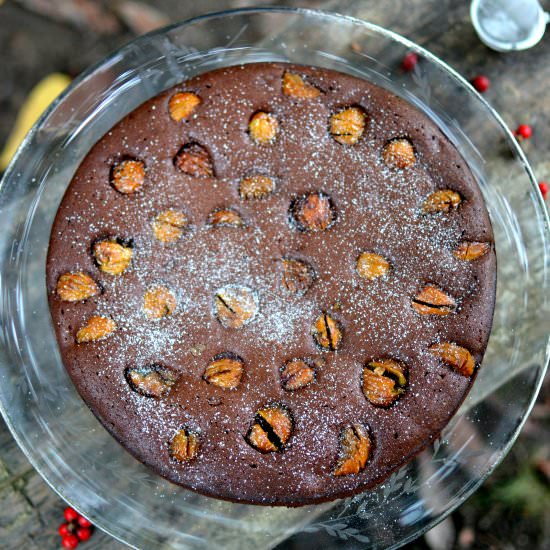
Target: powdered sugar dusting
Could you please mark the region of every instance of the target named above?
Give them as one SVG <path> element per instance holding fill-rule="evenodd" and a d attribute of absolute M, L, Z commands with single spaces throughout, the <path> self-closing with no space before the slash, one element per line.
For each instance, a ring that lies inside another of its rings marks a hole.
<path fill-rule="evenodd" d="M 81 270 L 92 275 L 104 289 L 101 295 L 82 304 L 65 305 L 59 323 L 64 335 L 70 334 L 92 313 L 112 317 L 118 325 L 114 336 L 86 347 L 62 340 L 62 352 L 78 362 L 85 391 L 93 407 L 135 454 L 175 481 L 213 494 L 252 501 L 283 502 L 329 497 L 371 483 L 401 463 L 410 450 L 439 430 L 462 398 L 470 383 L 443 368 L 426 350 L 430 343 L 454 338 L 478 350 L 471 326 L 479 328 L 490 290 L 483 286 L 478 267 L 459 262 L 451 251 L 469 230 L 469 205 L 476 203 L 470 176 L 449 169 L 458 155 L 429 121 L 382 91 L 357 79 L 314 69 L 300 69 L 310 83 L 322 91 L 320 97 L 304 100 L 281 94 L 282 65 L 228 68 L 175 87 L 197 93 L 202 101 L 187 121 L 176 123 L 168 117 L 167 103 L 173 91 L 160 96 L 133 113 L 104 137 L 81 167 L 61 207 L 52 237 L 55 242 L 48 269 L 54 279 L 62 271 Z M 405 394 L 392 409 L 374 408 L 361 391 L 361 371 L 366 362 L 384 356 L 404 361 L 410 372 Z M 291 410 L 295 431 L 285 452 L 260 455 L 243 440 L 258 408 L 276 401 Z M 352 421 L 368 425 L 375 443 L 373 456 L 363 474 L 336 479 L 330 474 L 339 450 L 339 432 Z M 334 204 L 337 219 L 327 231 L 300 232 L 289 218 L 289 208 L 295 198 L 310 192 L 325 192 Z M 159 400 L 134 393 L 123 377 L 124 368 L 160 363 L 175 369 L 180 377 L 168 396 Z M 241 328 L 227 328 L 217 319 L 215 296 L 223 288 L 246 288 L 254 296 L 256 312 Z M 94 241 L 107 237 L 120 239 L 134 250 L 130 267 L 119 277 L 100 272 L 90 252 Z M 244 375 L 237 390 L 221 390 L 201 379 L 209 359 L 222 352 L 236 353 L 244 360 Z M 329 116 L 343 107 L 358 105 L 366 112 L 366 130 L 356 146 L 342 146 L 329 134 Z M 417 315 L 410 301 L 428 283 L 442 288 L 458 301 L 458 313 L 445 317 Z M 122 158 L 139 158 L 147 168 L 144 187 L 131 196 L 117 193 L 109 183 L 110 168 Z M 211 155 L 215 177 L 192 177 L 177 170 L 172 159 L 183 144 L 197 142 Z M 316 364 L 316 382 L 292 393 L 281 388 L 280 369 L 287 360 L 305 356 Z M 164 244 L 155 239 L 151 225 L 158 213 L 172 208 L 182 211 L 190 221 L 177 242 Z M 282 258 L 306 261 L 315 273 L 314 283 L 303 295 L 294 295 L 282 286 Z M 196 459 L 183 465 L 168 458 L 168 442 L 183 425 L 200 433 L 201 449 Z M 401 171 L 384 165 L 380 153 L 386 142 L 395 137 L 408 137 L 415 148 L 416 164 Z M 314 322 L 324 311 L 343 328 L 342 348 L 335 352 L 320 351 L 312 336 Z M 142 307 L 146 290 L 161 283 L 176 296 L 176 310 L 161 319 L 148 319 Z M 429 215 L 422 213 L 422 203 L 435 189 L 456 188 L 465 201 L 456 213 Z M 276 117 L 280 128 L 273 144 L 257 145 L 248 137 L 248 120 L 260 109 Z M 242 177 L 258 173 L 274 178 L 275 192 L 261 200 L 243 200 L 237 191 Z M 386 275 L 370 282 L 358 275 L 355 262 L 365 250 L 381 255 L 391 266 Z M 241 215 L 244 227 L 213 227 L 208 221 L 210 213 L 227 207 Z"/>

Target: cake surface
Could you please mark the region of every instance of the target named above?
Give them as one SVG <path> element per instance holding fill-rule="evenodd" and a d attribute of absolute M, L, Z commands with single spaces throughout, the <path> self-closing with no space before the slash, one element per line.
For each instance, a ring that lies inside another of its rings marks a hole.
<path fill-rule="evenodd" d="M 479 188 L 461 155 L 433 122 L 411 105 L 367 81 L 329 70 L 276 63 L 260 63 L 227 68 L 199 75 L 153 98 L 125 117 L 95 145 L 78 169 L 62 201 L 52 229 L 46 271 L 50 307 L 63 361 L 80 395 L 109 432 L 137 458 L 173 482 L 214 497 L 260 504 L 301 505 L 347 496 L 379 483 L 436 438 L 465 398 L 486 348 L 494 312 L 496 262 L 492 230 Z"/>

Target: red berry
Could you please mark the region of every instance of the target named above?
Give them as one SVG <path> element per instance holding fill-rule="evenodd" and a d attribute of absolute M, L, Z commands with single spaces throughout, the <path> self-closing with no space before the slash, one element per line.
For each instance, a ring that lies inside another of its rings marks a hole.
<path fill-rule="evenodd" d="M 65 519 L 69 522 L 77 520 L 79 516 L 78 512 L 77 511 L 70 507 L 66 507 L 64 511 L 64 515 Z"/>
<path fill-rule="evenodd" d="M 548 197 L 548 193 L 550 189 L 549 184 L 543 181 L 538 184 L 538 185 L 543 198 L 545 201 Z"/>
<path fill-rule="evenodd" d="M 515 131 L 515 133 L 516 137 L 520 137 L 524 139 L 529 139 L 532 135 L 532 127 L 526 124 L 522 124 L 518 126 L 518 127 Z"/>
<path fill-rule="evenodd" d="M 79 544 L 79 540 L 77 536 L 73 534 L 64 535 L 61 541 L 61 545 L 65 548 L 69 550 L 75 549 L 78 545 Z"/>
<path fill-rule="evenodd" d="M 68 534 L 70 534 L 69 525 L 66 523 L 62 523 L 64 524 L 61 524 L 58 530 L 59 535 L 63 536 L 62 537 Z"/>
<path fill-rule="evenodd" d="M 88 540 L 91 536 L 92 532 L 91 528 L 85 527 L 81 527 L 77 528 L 76 533 L 77 536 L 80 541 L 84 541 Z"/>
<path fill-rule="evenodd" d="M 87 528 L 92 526 L 92 523 L 90 522 L 84 517 L 80 515 L 79 516 L 77 520 L 78 525 L 82 527 L 86 527 Z"/>
<path fill-rule="evenodd" d="M 483 75 L 476 75 L 471 81 L 472 84 L 476 90 L 480 93 L 484 93 L 490 86 L 490 82 L 489 78 Z"/>
<path fill-rule="evenodd" d="M 403 59 L 401 63 L 401 67 L 404 71 L 409 72 L 413 70 L 417 64 L 418 62 L 418 55 L 413 52 L 409 52 Z"/>

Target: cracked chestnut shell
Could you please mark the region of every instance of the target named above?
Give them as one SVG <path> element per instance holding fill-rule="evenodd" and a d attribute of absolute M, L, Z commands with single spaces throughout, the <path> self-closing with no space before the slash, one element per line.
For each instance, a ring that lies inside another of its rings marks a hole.
<path fill-rule="evenodd" d="M 410 167 L 414 165 L 416 160 L 414 148 L 411 142 L 405 138 L 397 138 L 388 142 L 384 147 L 382 151 L 382 158 L 385 164 L 390 167 L 402 170 Z"/>
<path fill-rule="evenodd" d="M 230 352 L 225 352 L 214 356 L 204 371 L 203 379 L 208 383 L 224 389 L 236 389 L 240 383 L 244 369 L 244 362 L 242 358 L 235 354 Z"/>
<path fill-rule="evenodd" d="M 474 261 L 480 258 L 489 252 L 491 248 L 491 244 L 487 242 L 463 241 L 458 244 L 458 246 L 453 250 L 453 255 L 458 259 L 466 261 Z"/>
<path fill-rule="evenodd" d="M 90 276 L 83 272 L 71 272 L 60 275 L 56 287 L 56 292 L 58 296 L 62 301 L 73 302 L 83 301 L 100 293 L 99 285 Z"/>
<path fill-rule="evenodd" d="M 214 176 L 214 169 L 213 162 L 209 153 L 205 147 L 196 142 L 193 142 L 183 145 L 174 158 L 174 165 L 182 172 L 196 178 L 205 178 Z"/>
<path fill-rule="evenodd" d="M 308 358 L 295 358 L 286 362 L 282 368 L 280 373 L 281 379 L 281 384 L 284 390 L 289 391 L 294 391 L 306 387 L 315 381 L 316 375 L 316 370 L 314 362 Z"/>
<path fill-rule="evenodd" d="M 463 376 L 469 377 L 473 374 L 475 366 L 475 361 L 469 350 L 454 343 L 450 342 L 442 342 L 440 343 L 432 344 L 429 348 L 430 353 L 441 359 L 446 364 L 451 367 L 457 372 Z"/>
<path fill-rule="evenodd" d="M 253 448 L 262 453 L 266 453 L 279 451 L 283 451 L 289 440 L 293 432 L 294 424 L 292 416 L 288 408 L 283 405 L 277 404 L 270 404 L 258 410 L 250 427 L 244 438 Z"/>
<path fill-rule="evenodd" d="M 240 183 L 239 190 L 240 197 L 245 200 L 250 200 L 255 199 L 260 200 L 266 198 L 274 192 L 275 188 L 275 183 L 272 177 L 260 174 L 253 175 L 243 178 Z"/>
<path fill-rule="evenodd" d="M 279 129 L 279 124 L 276 118 L 272 114 L 262 111 L 257 111 L 251 118 L 249 124 L 249 134 L 251 138 L 256 144 L 265 145 L 274 141 Z"/>
<path fill-rule="evenodd" d="M 115 321 L 108 317 L 99 315 L 94 315 L 88 319 L 84 326 L 79 329 L 76 335 L 76 342 L 80 344 L 100 340 L 109 337 L 117 328 Z"/>
<path fill-rule="evenodd" d="M 341 430 L 340 437 L 340 454 L 336 465 L 333 471 L 333 475 L 338 476 L 356 474 L 364 469 L 369 458 L 372 445 L 368 431 L 364 425 L 360 423 L 355 423 Z"/>
<path fill-rule="evenodd" d="M 374 280 L 378 278 L 383 277 L 389 272 L 391 266 L 387 259 L 377 253 L 371 252 L 362 252 L 357 260 L 356 267 L 358 274 L 363 278 L 367 280 Z"/>
<path fill-rule="evenodd" d="M 168 209 L 158 214 L 155 218 L 152 224 L 152 228 L 154 236 L 157 240 L 163 243 L 172 243 L 177 241 L 183 234 L 183 229 L 187 227 L 189 222 L 186 215 L 181 211 L 173 209 Z"/>
<path fill-rule="evenodd" d="M 217 318 L 224 328 L 230 328 L 235 329 L 243 327 L 253 320 L 258 310 L 259 303 L 255 291 L 243 285 L 227 285 L 217 290 L 214 296 L 214 310 Z"/>
<path fill-rule="evenodd" d="M 168 106 L 170 117 L 177 122 L 189 118 L 200 104 L 202 101 L 199 96 L 191 92 L 177 92 L 170 98 Z"/>
<path fill-rule="evenodd" d="M 291 202 L 289 210 L 289 214 L 292 225 L 300 231 L 307 232 L 317 232 L 324 231 L 330 228 L 336 220 L 336 211 L 331 198 L 326 194 L 322 192 L 311 192 L 298 197 Z"/>
<path fill-rule="evenodd" d="M 320 348 L 325 351 L 336 351 L 340 347 L 342 339 L 342 329 L 340 323 L 324 311 L 315 321 L 312 328 L 312 334 L 315 341 Z"/>
<path fill-rule="evenodd" d="M 154 285 L 145 292 L 143 308 L 145 314 L 148 319 L 159 319 L 171 315 L 175 309 L 177 304 L 176 298 L 170 289 L 162 285 Z"/>
<path fill-rule="evenodd" d="M 221 208 L 210 213 L 207 219 L 207 225 L 214 227 L 227 227 L 238 228 L 245 227 L 245 223 L 239 213 L 230 208 Z"/>
<path fill-rule="evenodd" d="M 188 462 L 197 457 L 199 449 L 199 437 L 198 433 L 186 427 L 182 427 L 175 435 L 170 442 L 169 453 L 171 458 L 179 462 Z"/>
<path fill-rule="evenodd" d="M 114 276 L 122 274 L 129 266 L 132 258 L 133 252 L 131 247 L 124 244 L 121 240 L 114 238 L 107 238 L 95 242 L 92 249 L 93 255 L 100 270 Z"/>
<path fill-rule="evenodd" d="M 412 300 L 412 307 L 419 315 L 436 315 L 443 316 L 451 313 L 455 311 L 457 307 L 457 303 L 454 298 L 433 284 L 427 284 Z"/>
<path fill-rule="evenodd" d="M 113 166 L 111 170 L 111 184 L 116 190 L 122 194 L 133 194 L 143 186 L 145 179 L 145 165 L 142 161 L 135 159 L 126 159 Z"/>
<path fill-rule="evenodd" d="M 298 99 L 312 99 L 316 98 L 321 94 L 320 90 L 311 84 L 305 81 L 303 77 L 296 73 L 285 71 L 282 80 L 282 91 L 284 95 Z"/>
<path fill-rule="evenodd" d="M 427 197 L 424 202 L 422 208 L 423 212 L 429 214 L 433 214 L 442 212 L 446 213 L 456 209 L 462 201 L 461 196 L 455 191 L 448 189 L 442 189 L 434 192 Z"/>
<path fill-rule="evenodd" d="M 131 389 L 135 392 L 145 397 L 156 398 L 162 398 L 169 394 L 172 388 L 180 376 L 175 371 L 167 367 L 157 364 L 152 365 L 137 367 L 128 367 L 125 371 L 125 377 Z"/>
<path fill-rule="evenodd" d="M 282 258 L 282 273 L 281 282 L 284 289 L 290 293 L 296 295 L 302 295 L 313 285 L 315 278 L 315 272 L 311 266 L 305 261 L 289 258 Z"/>
<path fill-rule="evenodd" d="M 387 407 L 394 403 L 403 392 L 407 382 L 407 370 L 404 364 L 398 361 L 391 359 L 382 359 L 369 362 L 363 369 L 363 382 L 362 386 L 363 392 L 368 401 L 376 406 L 383 407 Z"/>
<path fill-rule="evenodd" d="M 330 133 L 336 141 L 344 145 L 353 145 L 357 143 L 365 130 L 366 122 L 366 115 L 362 108 L 355 106 L 343 109 L 330 117 Z"/>

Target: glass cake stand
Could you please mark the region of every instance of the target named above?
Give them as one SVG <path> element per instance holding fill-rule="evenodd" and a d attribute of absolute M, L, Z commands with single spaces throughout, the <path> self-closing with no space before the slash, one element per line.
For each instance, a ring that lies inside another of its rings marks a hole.
<path fill-rule="evenodd" d="M 59 495 L 111 536 L 138 548 L 190 548 L 267 549 L 293 541 L 302 548 L 395 548 L 424 533 L 462 503 L 486 478 L 511 447 L 536 398 L 548 360 L 548 320 L 550 316 L 549 231 L 547 214 L 530 168 L 520 148 L 497 113 L 458 74 L 433 55 L 396 34 L 366 22 L 334 14 L 298 9 L 251 9 L 214 14 L 171 26 L 130 43 L 79 77 L 49 109 L 26 138 L 5 175 L 0 188 L 0 303 L 2 344 L 0 350 L 0 409 L 10 430 L 31 463 Z M 77 394 L 61 362 L 47 306 L 45 282 L 45 258 L 50 229 L 58 204 L 76 168 L 91 146 L 120 118 L 155 94 L 200 72 L 233 64 L 274 60 L 321 66 L 364 77 L 400 95 L 431 117 L 457 146 L 479 180 L 494 227 L 498 260 L 498 284 L 494 326 L 483 366 L 467 400 L 434 444 L 377 488 L 346 500 L 294 509 L 235 504 L 201 496 L 165 481 L 129 455 L 101 426 Z M 416 51 L 422 59 L 412 73 L 402 73 L 399 62 L 408 51 Z"/>

